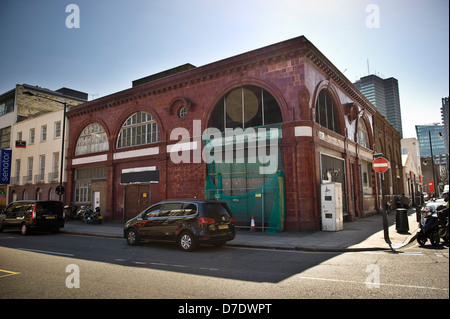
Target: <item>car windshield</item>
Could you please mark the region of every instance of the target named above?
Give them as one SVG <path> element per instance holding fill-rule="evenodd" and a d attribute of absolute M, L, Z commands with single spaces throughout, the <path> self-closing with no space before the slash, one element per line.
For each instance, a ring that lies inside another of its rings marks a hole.
<path fill-rule="evenodd" d="M 230 215 L 223 203 L 207 203 L 205 206 L 208 217 L 214 218 L 216 221 L 223 220 L 222 217 L 226 219 L 223 221 L 229 221 Z"/>
<path fill-rule="evenodd" d="M 39 215 L 41 213 L 48 214 L 62 214 L 63 210 L 62 203 L 57 201 L 49 201 L 47 202 L 38 202 L 36 207 L 36 211 Z"/>

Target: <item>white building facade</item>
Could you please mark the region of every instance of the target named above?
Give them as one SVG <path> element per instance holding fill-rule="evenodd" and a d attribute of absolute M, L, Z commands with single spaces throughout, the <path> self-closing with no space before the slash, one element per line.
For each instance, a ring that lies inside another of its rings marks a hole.
<path fill-rule="evenodd" d="M 11 201 L 27 199 L 42 200 L 59 200 L 59 196 L 56 192 L 56 188 L 60 185 L 60 177 L 62 182 L 65 187 L 66 176 L 65 167 L 60 175 L 62 138 L 67 135 L 62 133 L 64 111 L 60 110 L 16 123 L 13 127 L 12 134 L 14 140 L 12 147 L 11 183 L 9 191 Z"/>

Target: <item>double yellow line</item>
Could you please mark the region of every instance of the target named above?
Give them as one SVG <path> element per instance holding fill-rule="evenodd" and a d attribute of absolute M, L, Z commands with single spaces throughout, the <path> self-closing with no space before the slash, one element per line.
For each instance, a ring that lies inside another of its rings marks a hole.
<path fill-rule="evenodd" d="M 0 278 L 1 278 L 14 275 L 20 274 L 19 272 L 15 272 L 6 270 L 0 269 Z M 2 273 L 6 273 L 7 274 L 2 274 Z"/>

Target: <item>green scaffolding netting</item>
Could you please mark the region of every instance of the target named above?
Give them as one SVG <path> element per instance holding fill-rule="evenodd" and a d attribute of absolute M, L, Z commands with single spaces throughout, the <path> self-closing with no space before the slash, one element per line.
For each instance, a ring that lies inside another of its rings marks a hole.
<path fill-rule="evenodd" d="M 279 145 L 282 130 L 278 128 L 278 134 L 256 135 L 256 143 L 246 143 L 244 149 L 239 152 L 236 140 L 216 137 L 211 145 L 212 140 L 207 137 L 203 136 L 204 143 L 210 146 L 208 155 L 217 156 L 218 152 L 224 152 L 224 145 L 234 145 L 228 151 L 233 152 L 232 161 L 207 161 L 208 173 L 205 183 L 205 199 L 216 199 L 227 203 L 233 214 L 237 226 L 251 227 L 252 216 L 258 228 L 262 228 L 268 233 L 275 233 L 283 230 L 285 214 L 285 203 L 284 176 Z M 276 162 L 276 166 L 272 173 L 263 172 L 261 166 Z M 251 135 L 252 131 L 246 131 L 246 142 L 250 141 L 255 135 Z M 260 145 L 261 138 L 265 139 L 264 144 Z M 264 150 L 265 156 L 260 157 Z M 262 151 L 257 148 L 263 147 Z M 274 148 L 269 149 L 269 145 Z"/>

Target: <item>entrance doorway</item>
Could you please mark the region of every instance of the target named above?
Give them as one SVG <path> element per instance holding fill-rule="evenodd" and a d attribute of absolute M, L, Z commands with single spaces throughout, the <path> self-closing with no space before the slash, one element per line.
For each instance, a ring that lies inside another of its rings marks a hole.
<path fill-rule="evenodd" d="M 125 221 L 134 217 L 146 208 L 160 200 L 159 181 L 159 171 L 157 171 L 155 166 L 150 166 L 148 167 L 141 167 L 125 169 L 122 170 L 121 179 L 121 184 L 124 185 L 124 207 L 123 218 Z"/>
<path fill-rule="evenodd" d="M 337 182 L 342 184 L 343 200 L 343 208 L 344 216 L 348 216 L 347 197 L 346 192 L 345 169 L 345 165 L 344 159 L 336 157 L 330 155 L 320 154 L 321 178 L 321 182 Z"/>
<path fill-rule="evenodd" d="M 159 191 L 159 184 L 130 184 L 125 186 L 124 209 L 124 220 L 128 220 L 133 218 L 145 209 L 160 200 Z"/>

